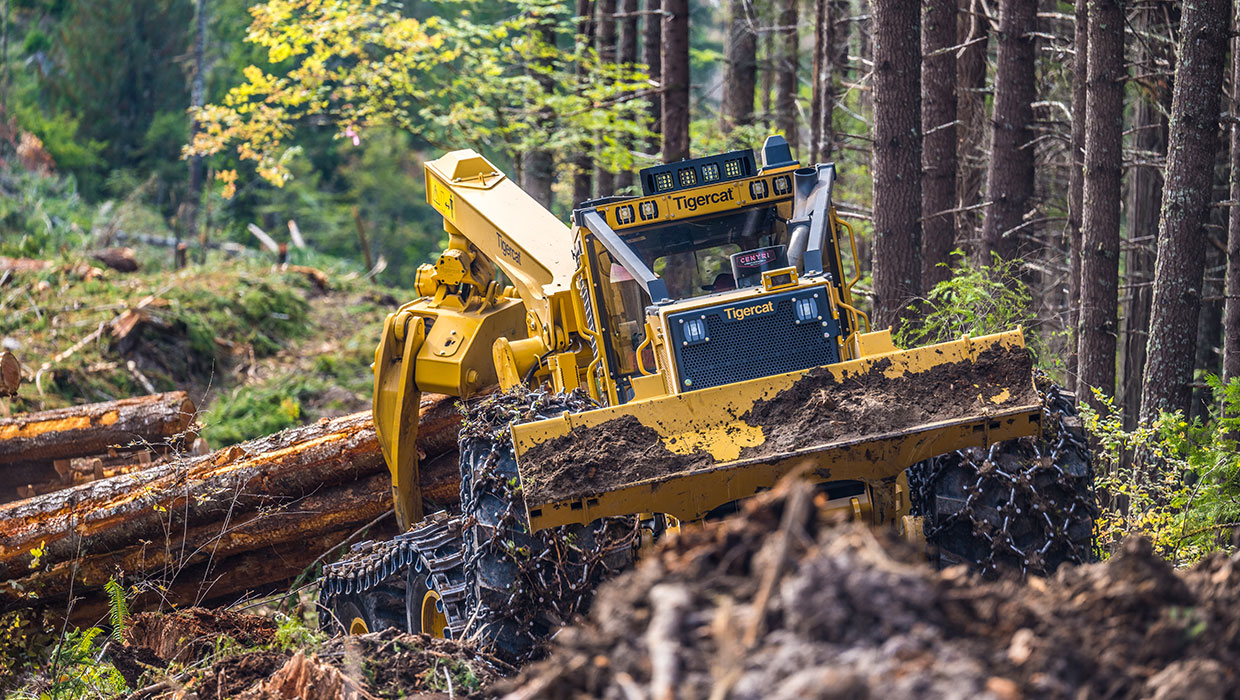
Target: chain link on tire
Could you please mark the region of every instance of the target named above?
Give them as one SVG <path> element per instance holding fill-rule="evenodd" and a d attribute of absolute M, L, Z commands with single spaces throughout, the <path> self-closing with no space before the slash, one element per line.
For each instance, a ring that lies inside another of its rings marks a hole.
<path fill-rule="evenodd" d="M 1043 404 L 1043 423 L 1041 436 L 1001 442 L 986 448 L 973 448 L 949 453 L 917 464 L 908 471 L 915 515 L 924 515 L 926 541 L 936 550 L 940 565 L 966 564 L 988 578 L 1015 571 L 1022 575 L 1049 575 L 1061 564 L 1086 562 L 1095 558 L 1093 526 L 1098 510 L 1094 493 L 1089 444 L 1076 412 L 1074 399 L 1039 374 L 1036 380 Z"/>
<path fill-rule="evenodd" d="M 472 407 L 462 429 L 462 510 L 465 528 L 467 604 L 474 615 L 466 634 L 477 634 L 503 659 L 515 662 L 529 658 L 549 633 L 586 610 L 599 583 L 632 563 L 638 536 L 634 517 L 606 518 L 586 526 L 561 526 L 530 534 L 512 450 L 511 425 L 593 408 L 597 405 L 581 391 L 566 394 L 523 390 L 487 398 Z"/>
<path fill-rule="evenodd" d="M 319 596 L 321 628 L 349 632 L 352 619 L 359 616 L 369 632 L 392 626 L 422 632 L 422 606 L 431 601 L 443 616 L 445 636 L 456 639 L 477 638 L 503 660 L 518 663 L 534 654 L 543 640 L 555 629 L 585 611 L 599 582 L 632 563 L 638 538 L 635 518 L 608 518 L 586 526 L 563 526 L 530 534 L 511 445 L 511 425 L 596 407 L 583 392 L 564 394 L 520 390 L 483 399 L 470 408 L 460 436 L 462 514 L 436 513 L 393 540 L 359 542 L 344 559 L 324 567 Z"/>

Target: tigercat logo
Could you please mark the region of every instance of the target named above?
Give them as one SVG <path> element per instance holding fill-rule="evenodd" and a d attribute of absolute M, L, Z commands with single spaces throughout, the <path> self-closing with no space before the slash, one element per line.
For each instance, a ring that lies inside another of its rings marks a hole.
<path fill-rule="evenodd" d="M 752 316 L 763 315 L 774 311 L 774 301 L 768 301 L 764 303 L 745 307 L 725 309 L 729 320 L 734 321 L 740 321 Z"/>
<path fill-rule="evenodd" d="M 682 210 L 695 211 L 700 207 L 706 206 L 712 204 L 718 204 L 733 200 L 734 196 L 734 192 L 730 188 L 722 191 L 706 194 L 683 196 L 673 196 L 672 198 L 678 209 Z"/>

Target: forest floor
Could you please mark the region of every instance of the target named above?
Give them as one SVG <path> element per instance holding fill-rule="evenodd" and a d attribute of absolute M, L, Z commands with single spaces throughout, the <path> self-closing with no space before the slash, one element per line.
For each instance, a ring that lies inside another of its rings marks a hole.
<path fill-rule="evenodd" d="M 128 678 L 133 700 L 172 697 L 277 699 L 502 697 L 513 698 L 991 698 L 1003 700 L 1022 698 L 1240 698 L 1240 556 L 1208 558 L 1191 570 L 1177 570 L 1153 554 L 1145 541 L 1132 538 L 1107 562 L 1062 568 L 1052 579 L 982 581 L 960 568 L 936 570 L 901 540 L 860 526 L 829 523 L 819 516 L 807 487 L 791 486 L 751 500 L 735 517 L 687 528 L 649 553 L 635 569 L 604 585 L 589 616 L 555 635 L 546 658 L 517 670 L 464 644 L 389 631 L 356 637 L 323 638 L 303 620 L 267 610 L 261 615 L 224 611 L 187 610 L 165 615 L 141 614 L 131 620 L 123 645 L 113 645 L 105 656 Z"/>
<path fill-rule="evenodd" d="M 186 390 L 196 404 L 209 446 L 217 448 L 325 417 L 333 417 L 370 407 L 374 343 L 385 317 L 400 301 L 391 291 L 350 274 L 331 271 L 319 276 L 250 261 L 231 260 L 169 272 L 125 274 L 94 268 L 84 262 L 59 264 L 33 274 L 22 274 L 0 291 L 3 308 L 0 337 L 26 364 L 26 379 L 17 396 L 0 410 L 17 413 L 113 399 L 157 391 Z M 40 372 L 43 363 L 85 340 L 85 344 Z"/>

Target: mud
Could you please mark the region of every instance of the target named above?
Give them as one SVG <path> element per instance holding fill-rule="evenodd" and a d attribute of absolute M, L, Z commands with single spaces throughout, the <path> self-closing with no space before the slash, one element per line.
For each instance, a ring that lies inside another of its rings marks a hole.
<path fill-rule="evenodd" d="M 684 530 L 636 569 L 602 588 L 587 622 L 561 632 L 552 657 L 528 668 L 504 689 L 522 698 L 620 697 L 843 698 L 1240 698 L 1240 556 L 1211 558 L 1191 571 L 1178 572 L 1152 553 L 1147 541 L 1131 539 L 1106 563 L 1064 568 L 1050 580 L 982 582 L 958 568 L 935 572 L 918 553 L 859 526 L 831 527 L 817 518 L 808 489 L 789 485 L 786 492 L 761 496 L 746 503 L 741 516 Z"/>
<path fill-rule="evenodd" d="M 860 439 L 870 435 L 907 430 L 926 423 L 962 418 L 991 410 L 1039 403 L 1032 381 L 1032 359 L 1026 350 L 991 349 L 975 361 L 944 364 L 919 373 L 890 378 L 884 374 L 890 362 L 880 360 L 866 372 L 838 380 L 825 368 L 813 370 L 787 389 L 757 403 L 739 419 L 750 425 L 762 427 L 767 439 L 763 444 L 743 449 L 740 458 L 763 458 L 816 444 Z M 626 483 L 707 468 L 716 462 L 706 451 L 680 455 L 666 448 L 657 431 L 629 415 L 543 442 L 522 455 L 522 485 L 532 502 L 545 502 L 585 496 Z M 999 404 L 986 400 L 1015 385 L 1018 389 Z"/>
<path fill-rule="evenodd" d="M 713 457 L 704 452 L 685 454 L 674 453 L 665 446 L 656 430 L 643 424 L 635 416 L 623 416 L 586 430 L 555 438 L 536 445 L 522 457 L 522 487 L 531 500 L 537 502 L 553 501 L 600 491 L 619 484 L 704 468 L 714 463 Z"/>

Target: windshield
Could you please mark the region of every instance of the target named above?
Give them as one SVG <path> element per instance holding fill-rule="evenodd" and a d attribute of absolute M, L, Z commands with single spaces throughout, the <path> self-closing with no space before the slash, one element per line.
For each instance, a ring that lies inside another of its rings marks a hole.
<path fill-rule="evenodd" d="M 676 222 L 622 234 L 625 240 L 654 272 L 663 278 L 672 297 L 678 299 L 695 297 L 735 288 L 728 256 L 741 251 L 787 243 L 785 228 L 774 206 L 734 213 L 707 220 Z"/>

